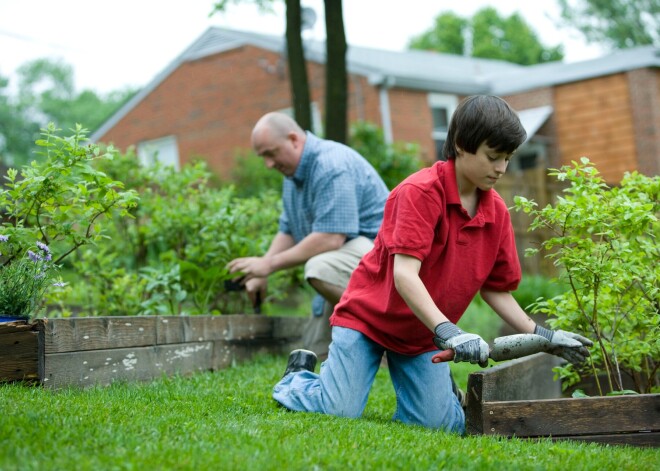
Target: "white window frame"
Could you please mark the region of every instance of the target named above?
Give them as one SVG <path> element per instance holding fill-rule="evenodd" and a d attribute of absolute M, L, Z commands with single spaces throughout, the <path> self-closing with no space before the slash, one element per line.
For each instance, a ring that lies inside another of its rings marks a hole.
<path fill-rule="evenodd" d="M 433 123 L 433 128 L 431 136 L 434 141 L 434 143 L 439 140 L 445 141 L 447 140 L 448 128 L 451 118 L 458 105 L 459 101 L 457 95 L 437 93 L 432 93 L 428 95 L 428 104 L 431 112 L 435 109 L 442 109 L 446 110 L 448 122 L 447 123 L 447 129 L 440 129 L 435 127 L 435 123 Z"/>
<path fill-rule="evenodd" d="M 160 138 L 141 142 L 137 146 L 137 152 L 140 163 L 145 167 L 153 166 L 157 161 L 164 166 L 169 166 L 174 167 L 176 171 L 180 170 L 180 163 L 177 139 L 175 135 L 171 135 Z"/>

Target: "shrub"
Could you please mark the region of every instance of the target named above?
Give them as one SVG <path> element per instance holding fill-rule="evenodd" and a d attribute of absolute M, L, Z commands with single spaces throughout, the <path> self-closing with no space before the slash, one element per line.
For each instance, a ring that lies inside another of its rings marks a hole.
<path fill-rule="evenodd" d="M 366 122 L 357 122 L 351 127 L 350 138 L 350 145 L 370 162 L 378 172 L 389 189 L 393 188 L 409 175 L 422 168 L 423 164 L 419 156 L 419 148 L 416 144 L 397 142 L 390 145 L 385 143 L 383 131 L 374 124 Z"/>
<path fill-rule="evenodd" d="M 660 177 L 647 177 L 635 172 L 626 174 L 618 187 L 609 188 L 586 157 L 578 163 L 551 170 L 550 175 L 570 184 L 554 205 L 539 209 L 534 202 L 521 197 L 515 198 L 515 207 L 533 216 L 530 231 L 543 227 L 551 230 L 553 235 L 542 243 L 540 249 L 528 249 L 530 255 L 542 250 L 563 272 L 563 281 L 568 289 L 554 298 L 536 303 L 533 310 L 550 315 L 550 326 L 583 333 L 595 340 L 589 364 L 582 368 L 569 365 L 558 370 L 566 385 L 572 385 L 591 372 L 601 393 L 605 390 L 598 379 L 601 373 L 605 376 L 608 390 L 612 392 L 624 390 L 623 374 L 633 379 L 637 391 L 650 391 L 658 387 L 658 370 L 660 366 L 660 233 Z"/>
<path fill-rule="evenodd" d="M 80 252 L 72 261 L 72 268 L 80 275 L 79 288 L 72 291 L 70 301 L 83 305 L 90 315 L 168 314 L 172 315 L 246 312 L 248 298 L 240 293 L 224 291 L 224 282 L 231 278 L 225 266 L 232 258 L 264 252 L 276 230 L 280 206 L 278 193 L 265 190 L 255 197 L 239 198 L 233 185 L 214 189 L 209 183 L 212 176 L 203 162 L 186 165 L 180 171 L 158 165 L 144 169 L 131 152 L 103 165 L 103 170 L 111 175 L 130 174 L 127 184 L 140 194 L 140 203 L 132 211 L 132 220 L 115 219 L 110 229 L 112 233 L 102 250 Z M 291 279 L 291 274 L 277 274 L 269 278 L 269 302 L 283 297 Z"/>
<path fill-rule="evenodd" d="M 102 153 L 100 146 L 84 145 L 87 131 L 78 125 L 70 137 L 61 137 L 54 125 L 50 124 L 42 133 L 43 138 L 36 142 L 44 158 L 23 167 L 19 175 L 18 170 L 10 168 L 5 176 L 6 182 L 0 192 L 0 210 L 2 214 L 2 236 L 4 240 L 11 240 L 11 245 L 4 247 L 3 271 L 19 278 L 36 269 L 36 264 L 30 265 L 24 257 L 36 240 L 42 254 L 31 252 L 41 258 L 39 270 L 43 271 L 45 262 L 48 266 L 48 273 L 58 267 L 69 256 L 85 245 L 95 245 L 107 237 L 107 222 L 110 217 L 121 219 L 128 217 L 130 208 L 137 204 L 137 194 L 130 190 L 124 190 L 123 183 L 113 179 L 95 167 L 96 162 L 114 159 L 116 151 L 110 147 Z M 45 287 L 38 283 L 28 288 L 24 282 L 20 284 L 24 297 L 29 290 L 39 299 L 45 295 Z M 16 291 L 18 287 L 5 285 L 6 296 L 21 296 Z M 28 311 L 36 308 L 36 299 L 25 306 Z M 48 247 L 48 253 L 43 252 L 43 247 Z"/>

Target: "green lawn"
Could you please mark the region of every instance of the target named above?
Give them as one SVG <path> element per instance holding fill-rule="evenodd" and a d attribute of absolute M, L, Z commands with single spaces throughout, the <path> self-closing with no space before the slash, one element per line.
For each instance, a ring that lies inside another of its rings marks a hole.
<path fill-rule="evenodd" d="M 116 384 L 110 387 L 82 390 L 72 389 L 55 391 L 15 384 L 0 385 L 0 470 L 315 470 L 375 469 L 424 470 L 514 469 L 533 470 L 658 470 L 660 450 L 578 443 L 458 436 L 391 422 L 394 400 L 386 368 L 380 370 L 363 419 L 346 419 L 314 414 L 293 413 L 278 407 L 270 397 L 272 387 L 281 375 L 287 358 L 264 356 L 244 365 L 213 373 L 198 374 L 188 378 L 167 378 L 144 384 Z M 458 382 L 463 386 L 471 365 L 454 370 Z"/>

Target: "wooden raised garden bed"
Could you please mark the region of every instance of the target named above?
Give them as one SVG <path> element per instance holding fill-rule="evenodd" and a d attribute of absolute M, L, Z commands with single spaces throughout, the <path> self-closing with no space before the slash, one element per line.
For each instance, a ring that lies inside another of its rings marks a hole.
<path fill-rule="evenodd" d="M 469 374 L 466 430 L 470 434 L 497 435 L 510 437 L 531 438 L 549 437 L 555 440 L 567 439 L 612 444 L 659 447 L 660 443 L 660 394 L 649 394 L 579 398 L 561 397 L 561 384 L 552 380 L 553 374 L 551 370 L 561 360 L 557 357 L 541 353 Z"/>
<path fill-rule="evenodd" d="M 308 319 L 300 317 L 272 317 L 256 315 L 224 315 L 220 316 L 182 316 L 104 317 L 53 319 L 39 319 L 30 323 L 22 321 L 0 324 L 0 381 L 24 380 L 37 382 L 48 388 L 100 385 L 120 381 L 149 380 L 169 375 L 221 369 L 251 358 L 256 353 L 285 354 L 299 345 L 303 326 Z"/>

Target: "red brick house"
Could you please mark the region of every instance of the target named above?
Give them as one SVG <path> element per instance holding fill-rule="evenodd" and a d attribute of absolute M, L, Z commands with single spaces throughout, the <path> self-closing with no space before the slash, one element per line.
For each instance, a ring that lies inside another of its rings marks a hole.
<path fill-rule="evenodd" d="M 420 51 L 393 52 L 349 46 L 348 60 L 349 82 L 349 121 L 366 120 L 382 126 L 387 140 L 417 142 L 427 163 L 434 161 L 445 136 L 448 117 L 462 97 L 473 94 L 494 94 L 506 99 L 519 111 L 529 136 L 514 165 L 519 168 L 556 167 L 586 155 L 593 161 L 609 182 L 618 183 L 624 171 L 636 170 L 649 175 L 660 174 L 660 51 L 652 47 L 635 48 L 597 59 L 573 64 L 551 63 L 533 66 L 521 66 L 505 62 Z M 136 146 L 140 157 L 146 161 L 155 157 L 178 166 L 198 157 L 204 158 L 219 175 L 228 175 L 238 149 L 249 149 L 250 130 L 258 118 L 268 111 L 289 109 L 290 97 L 283 38 L 236 31 L 213 27 L 208 30 L 91 136 L 93 141 L 111 143 L 121 149 Z M 310 42 L 306 47 L 311 94 L 316 118 L 320 123 L 324 106 L 324 43 Z"/>

